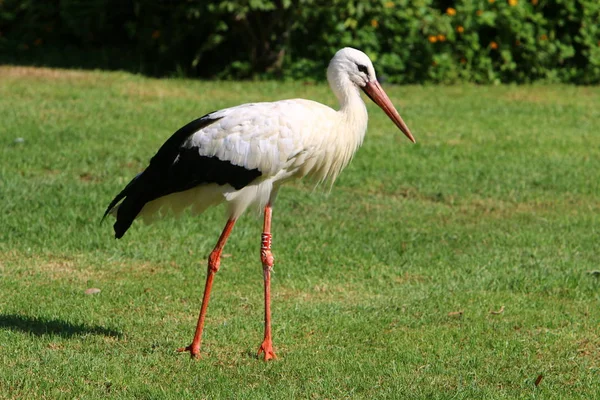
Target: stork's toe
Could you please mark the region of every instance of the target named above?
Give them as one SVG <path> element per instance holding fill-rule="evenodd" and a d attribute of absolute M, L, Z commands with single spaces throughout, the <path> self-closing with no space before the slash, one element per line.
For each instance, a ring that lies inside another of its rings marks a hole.
<path fill-rule="evenodd" d="M 273 350 L 272 341 L 268 339 L 265 339 L 259 348 L 257 356 L 260 356 L 262 352 L 263 354 L 264 352 L 264 360 L 266 361 L 277 358 Z"/>
<path fill-rule="evenodd" d="M 180 353 L 185 352 L 189 352 L 192 359 L 199 359 L 201 358 L 199 346 L 197 347 L 192 345 L 188 345 L 190 346 L 178 348 L 176 351 Z"/>

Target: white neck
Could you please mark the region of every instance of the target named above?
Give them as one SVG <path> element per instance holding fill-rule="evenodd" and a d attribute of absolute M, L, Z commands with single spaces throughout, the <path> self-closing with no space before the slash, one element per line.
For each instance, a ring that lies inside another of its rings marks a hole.
<path fill-rule="evenodd" d="M 359 88 L 351 82 L 347 75 L 337 69 L 329 67 L 327 76 L 330 87 L 339 101 L 340 107 L 337 112 L 338 120 L 336 127 L 329 138 L 331 154 L 328 154 L 327 166 L 324 171 L 323 178 L 329 179 L 333 183 L 339 173 L 350 161 L 356 151 L 362 143 L 367 129 L 368 116 L 366 107 L 360 95 Z"/>
<path fill-rule="evenodd" d="M 340 104 L 340 108 L 338 112 L 340 119 L 348 123 L 347 129 L 347 133 L 360 136 L 361 143 L 367 128 L 368 116 L 366 107 L 360 95 L 358 86 L 351 82 L 347 75 L 335 68 L 330 67 L 327 72 L 327 76 L 329 84 Z"/>

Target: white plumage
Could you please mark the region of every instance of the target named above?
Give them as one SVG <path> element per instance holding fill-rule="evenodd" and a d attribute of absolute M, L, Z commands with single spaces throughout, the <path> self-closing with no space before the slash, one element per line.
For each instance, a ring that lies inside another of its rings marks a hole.
<path fill-rule="evenodd" d="M 273 262 L 270 246 L 271 206 L 282 183 L 294 178 L 310 177 L 318 182 L 327 181 L 333 183 L 341 171 L 350 161 L 363 140 L 367 126 L 367 111 L 358 89 L 363 91 L 378 104 L 410 140 L 414 142 L 412 135 L 378 82 L 371 62 L 365 54 L 352 48 L 344 48 L 336 53 L 329 65 L 327 72 L 328 81 L 340 104 L 338 111 L 314 101 L 299 99 L 246 104 L 217 111 L 193 121 L 176 132 L 161 148 L 151 161 L 147 169 L 131 181 L 127 187 L 112 201 L 106 212 L 116 216 L 115 235 L 119 238 L 125 233 L 135 218 L 140 216 L 147 220 L 171 212 L 177 214 L 189 207 L 193 213 L 200 213 L 210 206 L 225 202 L 228 206 L 228 223 L 209 259 L 209 274 L 196 334 L 191 345 L 186 348 L 194 356 L 198 356 L 205 313 L 213 275 L 218 269 L 221 251 L 234 223 L 247 208 L 253 205 L 265 210 L 265 224 L 261 253 L 265 275 L 266 327 L 265 340 L 259 351 L 264 351 L 266 360 L 275 356 L 271 346 L 269 297 L 270 289 L 270 272 Z"/>
<path fill-rule="evenodd" d="M 150 202 L 143 208 L 140 215 L 146 219 L 156 213 L 173 212 L 177 214 L 190 206 L 195 214 L 220 201 L 227 201 L 230 217 L 237 218 L 253 203 L 261 209 L 272 199 L 271 193 L 289 178 L 301 178 L 308 175 L 319 181 L 335 179 L 343 167 L 348 163 L 363 139 L 366 128 L 366 111 L 355 127 L 355 135 L 347 135 L 347 124 L 333 109 L 313 101 L 295 99 L 268 103 L 252 103 L 226 109 L 209 114 L 208 118 L 223 118 L 191 135 L 183 146 L 198 149 L 198 155 L 216 158 L 247 169 L 258 169 L 263 175 L 239 191 L 230 185 L 208 185 L 169 195 Z"/>

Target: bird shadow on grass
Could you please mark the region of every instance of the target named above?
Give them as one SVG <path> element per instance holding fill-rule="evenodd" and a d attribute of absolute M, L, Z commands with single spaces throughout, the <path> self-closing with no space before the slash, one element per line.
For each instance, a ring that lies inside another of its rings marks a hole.
<path fill-rule="evenodd" d="M 91 326 L 83 324 L 78 324 L 56 319 L 50 319 L 43 317 L 35 317 L 13 314 L 0 314 L 0 329 L 4 329 L 29 333 L 37 336 L 48 335 L 53 335 L 67 338 L 91 334 L 105 336 L 120 338 L 123 336 L 122 332 L 96 325 Z"/>

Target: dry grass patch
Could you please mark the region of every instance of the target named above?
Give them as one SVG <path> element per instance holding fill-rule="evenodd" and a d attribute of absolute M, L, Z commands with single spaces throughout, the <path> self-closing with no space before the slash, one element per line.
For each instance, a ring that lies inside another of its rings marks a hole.
<path fill-rule="evenodd" d="M 595 336 L 590 338 L 583 338 L 577 342 L 577 350 L 579 357 L 582 357 L 586 359 L 591 363 L 590 368 L 600 368 L 600 338 Z"/>
<path fill-rule="evenodd" d="M 590 101 L 597 99 L 597 91 L 591 90 L 585 87 L 559 86 L 541 87 L 529 87 L 525 86 L 512 88 L 504 93 L 500 94 L 500 98 L 507 101 L 533 104 L 554 105 L 571 105 L 576 104 L 583 105 L 590 104 Z M 492 98 L 496 101 L 499 99 L 497 91 L 489 91 L 485 93 L 485 97 Z"/>
<path fill-rule="evenodd" d="M 43 79 L 46 80 L 50 79 L 55 80 L 59 79 L 62 80 L 71 79 L 88 80 L 93 80 L 94 75 L 84 71 L 74 70 L 59 69 L 39 67 L 11 66 L 0 66 L 0 77 L 5 78 L 16 78 L 20 79 L 25 78 Z"/>
<path fill-rule="evenodd" d="M 304 303 L 309 302 L 315 303 L 334 304 L 354 305 L 362 303 L 364 299 L 370 296 L 369 292 L 349 283 L 341 285 L 333 285 L 329 283 L 315 284 L 311 289 L 301 289 L 282 286 L 278 286 L 272 290 L 273 301 L 300 302 Z"/>
<path fill-rule="evenodd" d="M 217 84 L 206 82 L 197 81 L 190 85 L 189 82 L 175 80 L 171 81 L 159 80 L 147 80 L 143 86 L 137 82 L 125 82 L 119 87 L 119 91 L 123 96 L 149 102 L 154 102 L 161 99 L 193 100 L 199 104 L 210 99 L 215 105 L 209 111 L 214 111 L 220 103 L 224 108 L 226 104 L 233 105 L 247 102 L 268 101 L 272 101 L 277 99 L 271 97 L 257 96 L 245 100 L 240 98 L 240 91 L 244 92 L 245 84 L 240 84 L 224 82 Z"/>
<path fill-rule="evenodd" d="M 525 215 L 533 217 L 540 217 L 546 215 L 552 215 L 559 211 L 563 214 L 576 215 L 583 213 L 594 213 L 600 211 L 600 203 L 584 198 L 575 198 L 548 200 L 537 200 L 525 202 L 512 202 L 491 198 L 479 198 L 459 205 L 458 210 L 461 214 L 470 215 L 475 214 L 489 218 L 498 219 L 509 218 L 520 215 Z"/>
<path fill-rule="evenodd" d="M 138 262 L 134 261 L 120 262 L 111 261 L 101 265 L 91 265 L 81 256 L 75 255 L 69 256 L 50 254 L 25 254 L 15 251 L 10 251 L 0 255 L 0 272 L 9 269 L 23 276 L 34 276 L 41 275 L 55 281 L 61 280 L 73 282 L 104 281 L 116 282 L 120 280 L 126 281 L 137 278 L 145 278 L 169 267 L 146 262 Z"/>
<path fill-rule="evenodd" d="M 195 100 L 200 100 L 208 95 L 205 93 L 198 92 L 188 87 L 184 87 L 165 83 L 160 81 L 152 82 L 142 85 L 136 82 L 128 82 L 120 87 L 119 91 L 123 96 L 143 100 L 154 101 L 158 99 L 169 98 L 173 98 Z"/>
<path fill-rule="evenodd" d="M 422 283 L 427 281 L 428 277 L 425 276 L 420 274 L 411 274 L 407 272 L 404 273 L 404 274 L 396 276 L 394 279 L 394 282 L 401 284 Z"/>

